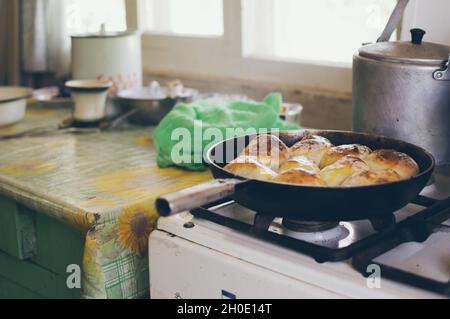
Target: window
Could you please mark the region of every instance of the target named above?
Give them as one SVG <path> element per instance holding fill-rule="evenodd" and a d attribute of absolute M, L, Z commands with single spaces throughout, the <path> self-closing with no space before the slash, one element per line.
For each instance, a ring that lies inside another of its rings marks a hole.
<path fill-rule="evenodd" d="M 145 31 L 156 33 L 165 34 L 204 36 L 220 36 L 224 34 L 223 15 L 223 0 L 146 0 L 142 2 L 144 8 L 143 12 L 145 18 L 143 22 Z"/>
<path fill-rule="evenodd" d="M 251 56 L 251 55 L 269 58 L 290 59 L 323 63 L 350 63 L 353 55 L 362 43 L 373 42 L 378 38 L 385 26 L 392 11 L 396 4 L 396 0 L 247 0 L 243 0 L 244 45 L 244 55 Z"/>
<path fill-rule="evenodd" d="M 348 94 L 351 90 L 352 76 L 351 63 L 353 55 L 363 43 L 376 41 L 385 26 L 397 0 L 126 0 L 127 9 L 133 8 L 143 34 L 143 60 L 144 72 L 172 76 L 198 76 L 206 78 L 223 78 L 275 83 L 298 87 L 306 87 Z M 409 39 L 409 28 L 429 25 L 427 39 L 432 39 L 432 35 L 438 34 L 443 44 L 448 42 L 448 29 L 438 25 L 446 25 L 449 18 L 445 16 L 448 0 L 431 1 L 411 0 L 406 11 L 402 27 L 402 40 Z M 425 17 L 421 12 L 428 12 Z"/>
<path fill-rule="evenodd" d="M 68 35 L 69 34 L 99 32 L 103 23 L 107 31 L 123 31 L 127 29 L 126 13 L 125 6 L 125 0 L 64 0 L 66 16 L 67 16 L 66 25 Z"/>

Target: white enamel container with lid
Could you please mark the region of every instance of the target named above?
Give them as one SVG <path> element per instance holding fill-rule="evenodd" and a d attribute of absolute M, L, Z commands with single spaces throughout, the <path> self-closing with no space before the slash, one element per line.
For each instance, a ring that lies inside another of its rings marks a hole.
<path fill-rule="evenodd" d="M 140 33 L 136 31 L 116 32 L 106 32 L 103 26 L 100 32 L 72 36 L 72 78 L 75 80 L 107 80 L 112 82 L 113 84 L 109 91 L 110 95 L 115 96 L 119 91 L 137 88 L 142 86 L 142 68 L 141 37 Z"/>

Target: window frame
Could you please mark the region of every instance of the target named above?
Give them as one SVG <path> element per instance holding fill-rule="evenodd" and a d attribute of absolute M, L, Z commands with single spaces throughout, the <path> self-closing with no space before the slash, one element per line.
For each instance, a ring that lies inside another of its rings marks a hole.
<path fill-rule="evenodd" d="M 140 5 L 140 4 L 138 0 L 125 0 L 126 13 L 127 29 L 130 30 L 139 30 L 140 28 L 140 24 L 141 18 L 139 15 L 140 9 L 139 11 Z"/>
<path fill-rule="evenodd" d="M 224 24 L 224 36 L 198 37 L 167 34 L 142 33 L 143 69 L 146 74 L 166 74 L 184 76 L 193 76 L 209 78 L 222 78 L 276 83 L 297 88 L 307 88 L 331 92 L 350 93 L 352 88 L 352 68 L 351 63 L 345 64 L 321 63 L 314 61 L 308 61 L 281 59 L 243 55 L 242 4 L 241 0 L 223 0 Z M 129 28 L 142 30 L 141 26 L 142 0 L 126 0 L 127 8 L 127 22 Z"/>

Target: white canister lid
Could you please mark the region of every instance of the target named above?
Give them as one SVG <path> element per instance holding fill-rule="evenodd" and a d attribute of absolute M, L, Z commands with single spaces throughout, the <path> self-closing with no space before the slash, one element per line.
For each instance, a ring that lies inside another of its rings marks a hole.
<path fill-rule="evenodd" d="M 130 30 L 118 32 L 108 32 L 107 33 L 105 24 L 101 24 L 99 32 L 90 33 L 78 34 L 72 35 L 72 38 L 112 38 L 119 37 L 134 36 L 139 34 L 139 30 Z"/>

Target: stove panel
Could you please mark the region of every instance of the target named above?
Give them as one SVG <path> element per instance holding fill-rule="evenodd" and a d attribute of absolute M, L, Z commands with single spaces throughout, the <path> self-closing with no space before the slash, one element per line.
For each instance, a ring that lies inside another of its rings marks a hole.
<path fill-rule="evenodd" d="M 382 236 L 379 241 L 368 246 L 365 251 L 360 252 L 353 257 L 353 265 L 362 273 L 371 265 L 379 265 L 382 276 L 400 282 L 441 294 L 450 297 L 450 226 L 448 225 L 450 216 L 450 197 L 436 203 L 422 212 L 415 215 L 400 223 L 398 227 L 389 233 Z"/>
<path fill-rule="evenodd" d="M 390 251 L 374 259 L 375 262 L 390 267 L 400 269 L 415 275 L 437 281 L 445 284 L 450 282 L 450 245 L 444 245 L 441 243 L 450 243 L 450 226 L 447 232 L 439 232 L 431 235 L 424 243 L 412 242 L 402 244 Z"/>

